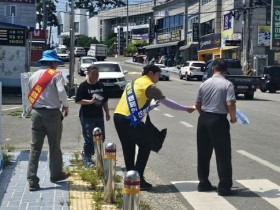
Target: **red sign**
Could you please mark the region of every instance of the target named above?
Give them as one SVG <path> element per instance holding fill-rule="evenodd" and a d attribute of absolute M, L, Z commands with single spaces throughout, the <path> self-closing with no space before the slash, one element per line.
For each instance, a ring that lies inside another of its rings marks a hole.
<path fill-rule="evenodd" d="M 32 33 L 32 39 L 47 39 L 48 37 L 48 30 L 45 31 L 41 29 L 35 29 Z"/>
<path fill-rule="evenodd" d="M 35 0 L 0 0 L 0 2 L 16 3 L 20 3 L 31 4 L 35 4 Z"/>

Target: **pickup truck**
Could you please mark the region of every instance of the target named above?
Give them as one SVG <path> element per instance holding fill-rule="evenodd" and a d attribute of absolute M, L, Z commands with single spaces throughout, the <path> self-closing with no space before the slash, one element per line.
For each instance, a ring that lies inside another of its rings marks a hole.
<path fill-rule="evenodd" d="M 254 97 L 254 94 L 256 90 L 256 89 L 260 87 L 262 83 L 261 77 L 255 76 L 250 76 L 244 75 L 240 62 L 238 59 L 226 59 L 222 58 L 221 60 L 225 62 L 227 66 L 228 73 L 225 78 L 232 82 L 235 88 L 235 93 L 237 97 L 240 94 L 244 94 L 245 99 L 250 99 L 251 101 Z M 204 81 L 212 76 L 212 67 L 213 61 L 211 61 L 207 63 L 207 65 L 204 70 L 204 78 L 203 76 Z"/>

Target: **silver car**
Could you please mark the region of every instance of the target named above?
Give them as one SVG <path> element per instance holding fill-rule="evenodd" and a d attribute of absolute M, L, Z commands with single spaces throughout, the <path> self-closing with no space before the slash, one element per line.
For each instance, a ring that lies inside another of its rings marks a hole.
<path fill-rule="evenodd" d="M 86 52 L 84 48 L 82 47 L 75 47 L 74 49 L 74 53 L 75 57 L 77 57 L 86 56 Z"/>
<path fill-rule="evenodd" d="M 95 57 L 85 56 L 81 57 L 80 57 L 77 66 L 78 64 L 77 68 L 78 74 L 82 75 L 80 76 L 85 75 L 85 71 L 87 71 L 87 69 L 92 63 L 97 61 Z"/>

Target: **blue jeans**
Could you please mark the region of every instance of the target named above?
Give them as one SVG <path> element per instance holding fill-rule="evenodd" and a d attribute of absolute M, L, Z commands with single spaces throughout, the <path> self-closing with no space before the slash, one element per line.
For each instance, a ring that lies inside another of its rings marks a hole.
<path fill-rule="evenodd" d="M 83 148 L 84 154 L 84 158 L 85 162 L 92 162 L 91 159 L 91 157 L 95 154 L 93 138 L 93 132 L 94 128 L 98 127 L 101 129 L 103 137 L 104 140 L 105 138 L 105 132 L 104 119 L 102 118 L 85 118 L 81 116 L 80 119 L 81 124 L 82 128 L 82 132 L 84 140 L 84 144 Z"/>

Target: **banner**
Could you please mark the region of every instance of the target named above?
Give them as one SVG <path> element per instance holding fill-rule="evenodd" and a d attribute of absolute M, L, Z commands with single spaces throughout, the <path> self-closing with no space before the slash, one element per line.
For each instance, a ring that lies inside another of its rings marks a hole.
<path fill-rule="evenodd" d="M 269 26 L 258 26 L 258 46 L 270 46 L 270 33 L 271 27 Z"/>
<path fill-rule="evenodd" d="M 280 50 L 280 0 L 272 0 L 271 11 L 271 40 L 270 49 L 273 50 Z"/>

